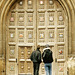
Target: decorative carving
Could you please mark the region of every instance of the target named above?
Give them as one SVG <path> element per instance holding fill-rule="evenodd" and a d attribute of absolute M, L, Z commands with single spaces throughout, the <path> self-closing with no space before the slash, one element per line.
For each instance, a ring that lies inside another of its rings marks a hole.
<path fill-rule="evenodd" d="M 19 21 L 21 22 L 24 21 L 23 17 L 19 17 Z"/>
<path fill-rule="evenodd" d="M 59 33 L 59 38 L 63 38 L 63 33 Z"/>
<path fill-rule="evenodd" d="M 40 22 L 44 22 L 44 17 L 40 17 Z"/>
<path fill-rule="evenodd" d="M 49 19 L 49 25 L 54 25 L 54 12 L 49 12 L 49 17 L 48 15 Z"/>
<path fill-rule="evenodd" d="M 23 2 L 21 1 L 18 3 L 21 5 L 23 5 Z"/>
<path fill-rule="evenodd" d="M 28 0 L 28 9 L 32 9 L 33 7 L 33 0 Z"/>
<path fill-rule="evenodd" d="M 19 11 L 18 16 L 18 25 L 20 26 L 24 26 L 24 13 L 20 13 Z"/>
<path fill-rule="evenodd" d="M 9 18 L 9 24 L 10 26 L 14 26 L 15 24 L 15 13 L 12 13 L 11 11 L 11 16 Z"/>
<path fill-rule="evenodd" d="M 13 38 L 14 36 L 13 32 L 12 34 L 11 32 L 10 37 Z"/>
<path fill-rule="evenodd" d="M 26 58 L 26 59 L 30 59 L 31 51 L 32 53 L 32 47 L 27 47 L 26 51 L 27 51 L 26 55 L 27 53 Z"/>
<path fill-rule="evenodd" d="M 51 6 L 53 3 L 53 1 L 51 0 L 49 2 Z"/>
<path fill-rule="evenodd" d="M 50 9 L 54 9 L 54 1 L 52 0 L 48 0 L 48 8 Z"/>
<path fill-rule="evenodd" d="M 42 33 L 40 33 L 40 39 L 43 39 L 44 38 L 44 34 Z"/>
<path fill-rule="evenodd" d="M 59 51 L 59 54 L 63 54 L 63 50 L 61 48 Z"/>
<path fill-rule="evenodd" d="M 50 38 L 53 38 L 53 33 L 50 33 Z"/>
<path fill-rule="evenodd" d="M 14 69 L 14 65 L 10 65 L 10 71 L 13 71 Z"/>
<path fill-rule="evenodd" d="M 41 5 L 45 3 L 41 0 L 40 3 Z"/>
<path fill-rule="evenodd" d="M 59 16 L 59 21 L 63 21 L 63 16 Z"/>
<path fill-rule="evenodd" d="M 28 4 L 31 5 L 32 3 L 32 1 L 30 0 L 28 0 Z"/>
<path fill-rule="evenodd" d="M 18 38 L 19 42 L 24 42 L 24 29 L 18 29 L 18 35 L 19 37 Z"/>
<path fill-rule="evenodd" d="M 29 26 L 33 26 L 33 13 L 28 13 L 28 20 L 27 25 Z"/>
<path fill-rule="evenodd" d="M 30 18 L 29 16 L 29 22 L 32 22 L 33 21 L 31 16 Z"/>
<path fill-rule="evenodd" d="M 24 4 L 25 4 L 24 0 L 20 0 L 18 3 L 18 9 L 24 9 Z"/>
<path fill-rule="evenodd" d="M 48 41 L 50 42 L 54 42 L 54 29 L 48 29 L 48 37 L 49 37 Z"/>
<path fill-rule="evenodd" d="M 11 59 L 15 58 L 15 46 L 9 46 L 9 59 Z"/>
<path fill-rule="evenodd" d="M 27 72 L 31 73 L 29 72 L 33 71 L 31 69 L 31 62 L 27 62 Z"/>
<path fill-rule="evenodd" d="M 50 16 L 49 19 L 51 21 L 55 20 L 54 19 L 53 16 Z"/>
<path fill-rule="evenodd" d="M 15 42 L 15 29 L 9 29 L 9 42 Z"/>
<path fill-rule="evenodd" d="M 63 66 L 62 68 L 61 66 L 59 69 L 59 72 L 63 72 L 64 70 Z"/>
<path fill-rule="evenodd" d="M 61 12 L 63 11 L 59 12 L 58 13 L 58 25 L 64 25 L 64 14 Z"/>
<path fill-rule="evenodd" d="M 14 22 L 14 17 L 11 17 L 10 20 L 12 22 Z"/>
<path fill-rule="evenodd" d="M 58 42 L 64 42 L 64 29 L 58 29 Z"/>
<path fill-rule="evenodd" d="M 27 42 L 29 43 L 33 43 L 33 29 L 27 29 Z"/>
<path fill-rule="evenodd" d="M 10 54 L 13 55 L 14 55 L 15 51 L 14 50 L 10 50 Z"/>
<path fill-rule="evenodd" d="M 62 45 L 63 46 L 58 46 L 58 59 L 64 59 L 64 46 Z"/>
<path fill-rule="evenodd" d="M 25 66 L 21 66 L 21 69 L 25 68 L 23 67 Z"/>
<path fill-rule="evenodd" d="M 44 25 L 45 20 L 44 22 L 45 18 L 45 13 L 39 13 L 39 18 L 38 16 L 39 22 L 39 26 L 44 26 L 45 24 Z"/>
<path fill-rule="evenodd" d="M 44 0 L 39 0 L 39 9 L 44 9 Z"/>
<path fill-rule="evenodd" d="M 32 34 L 29 34 L 29 39 L 32 39 Z"/>
<path fill-rule="evenodd" d="M 24 53 L 24 51 L 21 51 L 22 56 Z"/>
<path fill-rule="evenodd" d="M 24 66 L 25 62 L 21 61 L 23 62 L 19 62 L 20 69 L 19 67 L 19 69 L 20 73 L 24 73 L 25 71 L 24 70 Z"/>
<path fill-rule="evenodd" d="M 45 42 L 45 29 L 41 29 L 43 30 L 39 29 L 39 37 L 38 35 L 39 42 Z"/>
<path fill-rule="evenodd" d="M 23 34 L 21 32 L 19 35 L 20 38 L 23 38 Z"/>

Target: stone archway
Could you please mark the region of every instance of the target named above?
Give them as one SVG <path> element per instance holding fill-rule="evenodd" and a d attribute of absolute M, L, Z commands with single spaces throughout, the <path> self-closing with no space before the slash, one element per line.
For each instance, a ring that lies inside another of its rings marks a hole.
<path fill-rule="evenodd" d="M 4 34 L 4 30 L 5 30 L 5 20 L 2 19 L 5 19 L 5 17 L 4 17 L 7 13 L 8 10 L 5 12 L 6 8 L 9 9 L 9 6 L 11 6 L 15 0 L 13 0 L 12 2 L 11 1 L 9 1 L 6 4 L 4 8 L 4 9 L 2 14 L 4 14 L 4 11 L 6 14 L 1 16 L 1 25 L 2 25 L 2 29 L 1 29 Z M 69 28 L 70 28 L 69 35 L 70 35 L 70 38 L 69 38 L 69 45 L 70 47 L 69 47 L 70 53 L 71 53 L 71 40 L 70 40 L 71 39 L 71 23 L 69 24 L 70 27 Z M 66 9 L 68 12 L 69 13 L 69 8 L 67 7 L 67 3 L 64 2 L 64 1 L 59 1 L 62 4 L 63 7 L 66 8 Z M 5 40 L 4 40 L 5 39 L 5 34 L 3 35 L 3 38 L 2 38 L 4 42 L 3 42 L 3 45 L 2 45 L 3 46 L 3 50 L 5 50 L 5 46 L 4 43 L 5 43 Z M 68 14 L 70 19 L 68 21 L 71 22 L 71 20 L 70 20 L 71 18 L 70 14 Z M 5 51 L 3 53 L 5 53 Z M 8 8 L 7 7 L 8 7 Z M 3 30 L 2 30 L 3 29 Z"/>

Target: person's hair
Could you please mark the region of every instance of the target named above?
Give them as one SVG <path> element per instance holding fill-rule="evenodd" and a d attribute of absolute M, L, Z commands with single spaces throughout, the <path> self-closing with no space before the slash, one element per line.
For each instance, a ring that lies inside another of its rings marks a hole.
<path fill-rule="evenodd" d="M 40 48 L 40 45 L 37 45 L 37 48 Z"/>

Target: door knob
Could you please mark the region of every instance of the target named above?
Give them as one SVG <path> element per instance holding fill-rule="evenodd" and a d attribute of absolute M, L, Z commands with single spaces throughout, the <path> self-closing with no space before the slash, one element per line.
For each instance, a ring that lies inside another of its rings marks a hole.
<path fill-rule="evenodd" d="M 16 59 L 16 64 L 17 62 L 17 57 Z"/>

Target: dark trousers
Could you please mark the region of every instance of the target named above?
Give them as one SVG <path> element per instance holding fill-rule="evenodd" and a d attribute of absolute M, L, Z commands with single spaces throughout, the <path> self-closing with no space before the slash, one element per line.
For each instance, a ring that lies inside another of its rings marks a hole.
<path fill-rule="evenodd" d="M 34 73 L 34 75 L 39 75 L 39 68 L 40 64 L 38 63 L 33 63 Z"/>

